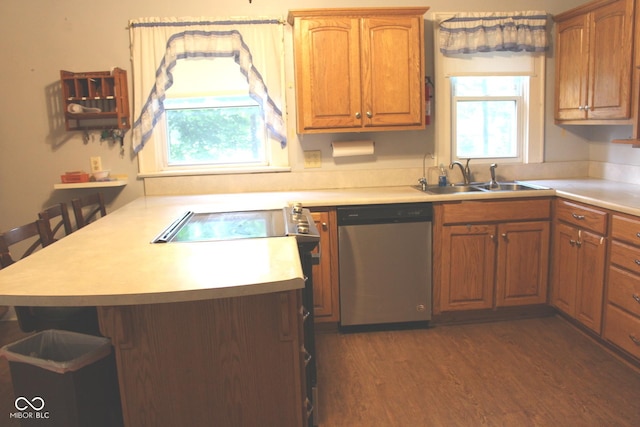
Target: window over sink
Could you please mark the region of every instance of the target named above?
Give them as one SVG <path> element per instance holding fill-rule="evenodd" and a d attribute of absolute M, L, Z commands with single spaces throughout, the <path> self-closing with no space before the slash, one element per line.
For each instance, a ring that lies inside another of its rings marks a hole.
<path fill-rule="evenodd" d="M 440 28 L 436 23 L 434 27 L 436 44 L 434 48 L 435 70 L 435 122 L 437 163 L 444 163 L 467 158 L 481 159 L 487 163 L 542 163 L 544 155 L 545 57 L 545 52 L 481 52 L 470 54 L 443 54 L 437 46 Z M 438 13 L 434 15 L 434 22 L 439 23 L 453 16 L 453 13 Z"/>

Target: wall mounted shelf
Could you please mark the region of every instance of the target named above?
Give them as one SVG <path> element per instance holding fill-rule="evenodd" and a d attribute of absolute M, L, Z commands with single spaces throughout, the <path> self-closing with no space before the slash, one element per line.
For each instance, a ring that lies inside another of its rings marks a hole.
<path fill-rule="evenodd" d="M 62 70 L 60 72 L 62 90 L 63 112 L 65 116 L 66 130 L 86 130 L 115 129 L 128 130 L 131 126 L 130 120 L 126 71 L 119 68 L 115 68 L 110 71 L 76 73 Z"/>
<path fill-rule="evenodd" d="M 54 189 L 73 189 L 94 188 L 121 187 L 127 185 L 127 180 L 115 180 L 113 181 L 98 181 L 78 183 L 60 183 L 54 184 Z"/>

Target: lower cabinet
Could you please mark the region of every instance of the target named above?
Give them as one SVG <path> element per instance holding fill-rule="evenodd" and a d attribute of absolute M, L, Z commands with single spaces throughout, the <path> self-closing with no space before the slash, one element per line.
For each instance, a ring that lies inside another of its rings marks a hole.
<path fill-rule="evenodd" d="M 640 218 L 621 214 L 613 214 L 611 224 L 611 235 L 612 239 L 608 269 L 607 292 L 607 299 L 605 309 L 605 325 L 603 333 L 604 338 L 635 358 L 640 360 Z"/>
<path fill-rule="evenodd" d="M 556 204 L 553 242 L 552 292 L 551 301 L 552 305 L 590 329 L 599 334 L 602 327 L 602 314 L 606 252 L 606 243 L 605 238 L 607 222 L 607 213 L 589 206 L 559 199 Z"/>
<path fill-rule="evenodd" d="M 315 323 L 334 322 L 340 322 L 339 295 L 337 246 L 338 235 L 337 231 L 336 208 L 314 208 L 311 214 L 320 235 L 320 242 L 313 255 L 316 261 L 312 272 L 313 276 L 314 316 Z"/>
<path fill-rule="evenodd" d="M 264 426 L 300 427 L 307 424 L 307 411 L 305 379 L 305 355 L 302 338 L 301 290 L 294 290 L 267 294 L 187 302 L 106 307 L 98 307 L 101 332 L 112 340 L 116 357 L 124 422 L 128 426 Z"/>
<path fill-rule="evenodd" d="M 439 203 L 434 205 L 434 314 L 453 311 L 492 309 L 503 307 L 546 304 L 547 300 L 549 249 L 551 205 L 550 198 L 525 200 L 473 201 L 458 203 Z"/>

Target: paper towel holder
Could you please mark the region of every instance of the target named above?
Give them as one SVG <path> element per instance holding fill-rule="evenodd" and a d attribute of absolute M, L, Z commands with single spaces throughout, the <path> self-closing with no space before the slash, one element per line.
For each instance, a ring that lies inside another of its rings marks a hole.
<path fill-rule="evenodd" d="M 356 141 L 332 141 L 332 157 L 337 158 L 346 157 L 367 156 L 371 156 L 375 154 L 375 142 L 372 140 L 360 140 Z"/>

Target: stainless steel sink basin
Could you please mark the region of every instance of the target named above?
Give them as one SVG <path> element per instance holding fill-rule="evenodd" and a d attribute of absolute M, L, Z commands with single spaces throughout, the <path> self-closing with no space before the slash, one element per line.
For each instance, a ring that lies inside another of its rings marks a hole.
<path fill-rule="evenodd" d="M 513 191 L 536 190 L 542 189 L 544 188 L 532 185 L 523 184 L 516 182 L 498 182 L 498 188 L 492 188 L 489 183 L 485 184 L 477 185 L 477 187 L 484 191 Z"/>
<path fill-rule="evenodd" d="M 427 193 L 434 194 L 450 194 L 470 192 L 484 191 L 479 188 L 475 186 L 471 185 L 450 185 L 448 186 L 427 186 L 426 190 L 423 190 Z M 422 191 L 421 187 L 417 186 L 415 187 Z"/>
<path fill-rule="evenodd" d="M 530 184 L 526 184 L 514 181 L 512 182 L 499 182 L 499 188 L 491 188 L 490 183 L 474 183 L 466 185 L 460 184 L 441 186 L 427 186 L 425 191 L 420 186 L 415 186 L 413 187 L 419 190 L 431 194 L 452 194 L 474 192 L 487 192 L 510 191 L 540 190 L 546 188 Z"/>

